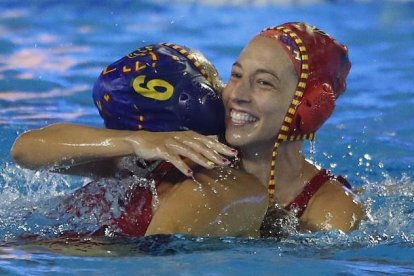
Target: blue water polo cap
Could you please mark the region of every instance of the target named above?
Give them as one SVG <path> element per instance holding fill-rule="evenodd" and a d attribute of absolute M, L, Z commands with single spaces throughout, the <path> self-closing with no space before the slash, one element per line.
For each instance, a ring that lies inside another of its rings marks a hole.
<path fill-rule="evenodd" d="M 224 132 L 224 107 L 218 91 L 222 86 L 217 72 L 212 64 L 199 52 L 178 45 L 167 43 L 161 43 L 146 46 L 138 49 L 108 66 L 102 71 L 93 88 L 93 98 L 106 127 L 111 129 L 130 130 L 171 131 L 192 130 L 207 135 L 218 134 Z"/>

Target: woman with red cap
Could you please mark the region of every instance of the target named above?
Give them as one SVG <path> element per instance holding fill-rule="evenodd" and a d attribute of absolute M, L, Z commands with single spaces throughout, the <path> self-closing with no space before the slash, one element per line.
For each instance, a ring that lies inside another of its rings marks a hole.
<path fill-rule="evenodd" d="M 302 229 L 314 230 L 337 229 L 348 231 L 356 228 L 364 212 L 344 178 L 337 177 L 306 160 L 302 153 L 302 139 L 313 139 L 315 133 L 333 111 L 336 99 L 344 92 L 346 85 L 345 80 L 351 66 L 347 52 L 347 48 L 319 29 L 304 23 L 287 23 L 282 25 L 264 30 L 250 41 L 233 66 L 230 79 L 222 94 L 226 111 L 226 142 L 241 151 L 241 166 L 248 172 L 259 178 L 262 184 L 267 185 L 270 203 L 267 216 L 262 225 L 262 235 L 271 235 L 273 226 L 272 213 L 279 207 L 292 212 L 299 218 L 299 223 Z"/>
<path fill-rule="evenodd" d="M 319 230 L 338 229 L 346 232 L 356 228 L 364 214 L 363 209 L 344 178 L 338 177 L 306 160 L 302 152 L 303 139 L 314 139 L 315 133 L 333 112 L 336 99 L 345 91 L 346 81 L 351 65 L 346 47 L 322 31 L 308 24 L 295 22 L 285 24 L 262 31 L 249 42 L 233 66 L 230 79 L 222 93 L 225 109 L 226 130 L 225 135 L 226 142 L 240 151 L 240 168 L 256 177 L 268 188 L 269 208 L 261 227 L 262 236 L 279 235 L 281 216 L 282 211 L 296 216 L 301 229 L 315 231 Z M 154 148 L 163 147 L 170 156 L 183 155 L 203 166 L 209 156 L 199 151 L 200 146 L 188 148 L 187 152 L 183 154 L 167 147 L 171 140 L 166 140 Z M 184 161 L 169 159 L 184 173 L 191 174 Z M 190 136 L 174 136 L 184 145 L 190 145 L 194 138 Z"/>
<path fill-rule="evenodd" d="M 345 91 L 346 81 L 351 65 L 346 47 L 322 31 L 308 24 L 295 22 L 282 25 L 264 30 L 249 42 L 233 66 L 230 79 L 223 91 L 222 95 L 225 107 L 226 128 L 225 137 L 228 144 L 238 149 L 241 157 L 239 167 L 249 173 L 254 175 L 268 188 L 269 206 L 267 214 L 261 227 L 262 236 L 277 235 L 281 210 L 296 215 L 301 229 L 315 231 L 319 230 L 338 229 L 346 232 L 356 228 L 364 214 L 363 209 L 344 178 L 338 177 L 306 160 L 302 152 L 303 139 L 314 139 L 315 133 L 333 112 L 336 99 Z M 154 148 L 164 147 L 171 156 L 183 155 L 202 165 L 209 156 L 200 152 L 198 147 L 189 147 L 187 152 L 183 154 L 168 148 L 169 139 Z M 191 172 L 182 160 L 169 159 L 184 173 Z M 191 136 L 175 136 L 183 145 L 191 144 L 193 140 Z"/>

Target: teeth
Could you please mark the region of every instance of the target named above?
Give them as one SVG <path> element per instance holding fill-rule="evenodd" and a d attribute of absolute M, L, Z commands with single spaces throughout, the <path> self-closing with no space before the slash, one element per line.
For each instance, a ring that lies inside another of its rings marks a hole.
<path fill-rule="evenodd" d="M 257 118 L 249 114 L 244 112 L 240 112 L 232 110 L 230 113 L 230 116 L 234 124 L 241 124 L 253 122 L 257 121 Z"/>

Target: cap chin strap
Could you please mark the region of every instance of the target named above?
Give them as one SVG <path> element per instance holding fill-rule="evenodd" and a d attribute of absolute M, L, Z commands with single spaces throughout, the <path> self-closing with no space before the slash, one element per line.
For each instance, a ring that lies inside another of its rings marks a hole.
<path fill-rule="evenodd" d="M 275 184 L 276 162 L 277 150 L 280 145 L 283 141 L 294 141 L 308 139 L 314 140 L 314 133 L 303 135 L 299 135 L 293 136 L 289 135 L 289 131 L 291 128 L 292 123 L 297 107 L 300 103 L 303 97 L 304 91 L 305 91 L 308 78 L 309 68 L 308 59 L 308 55 L 307 50 L 302 40 L 294 32 L 284 26 L 280 26 L 275 29 L 283 32 L 293 38 L 298 47 L 301 61 L 299 81 L 292 101 L 289 107 L 277 136 L 273 149 L 272 154 L 270 175 L 268 185 L 269 201 L 274 203 L 275 199 Z"/>

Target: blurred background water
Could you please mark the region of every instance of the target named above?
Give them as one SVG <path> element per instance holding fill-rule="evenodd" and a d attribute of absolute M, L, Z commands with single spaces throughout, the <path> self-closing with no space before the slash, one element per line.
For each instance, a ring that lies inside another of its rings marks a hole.
<path fill-rule="evenodd" d="M 308 157 L 339 174 L 346 176 L 360 192 L 361 200 L 367 205 L 369 217 L 358 230 L 346 235 L 334 231 L 325 233 L 298 233 L 282 240 L 250 240 L 231 238 L 194 238 L 182 236 L 102 240 L 93 242 L 106 246 L 106 257 L 77 257 L 84 243 L 77 252 L 64 254 L 36 249 L 0 248 L 0 273 L 38 275 L 52 271 L 67 274 L 91 273 L 98 274 L 148 274 L 262 274 L 343 274 L 347 275 L 414 274 L 414 196 L 413 178 L 414 152 L 414 93 L 412 89 L 414 70 L 414 1 L 265 1 L 222 1 L 214 0 L 192 1 L 91 1 L 14 1 L 0 0 L 0 238 L 4 245 L 23 233 L 31 233 L 46 236 L 67 226 L 63 220 L 51 220 L 41 215 L 54 206 L 59 197 L 84 184 L 84 180 L 40 171 L 34 172 L 20 168 L 10 158 L 9 151 L 14 139 L 24 131 L 56 122 L 66 121 L 103 126 L 91 98 L 92 85 L 104 66 L 145 44 L 159 42 L 171 42 L 199 49 L 216 65 L 225 82 L 229 76 L 231 65 L 250 38 L 263 28 L 289 21 L 305 21 L 315 25 L 349 46 L 352 65 L 347 91 L 338 101 L 334 114 L 320 130 L 313 150 L 307 146 Z"/>

